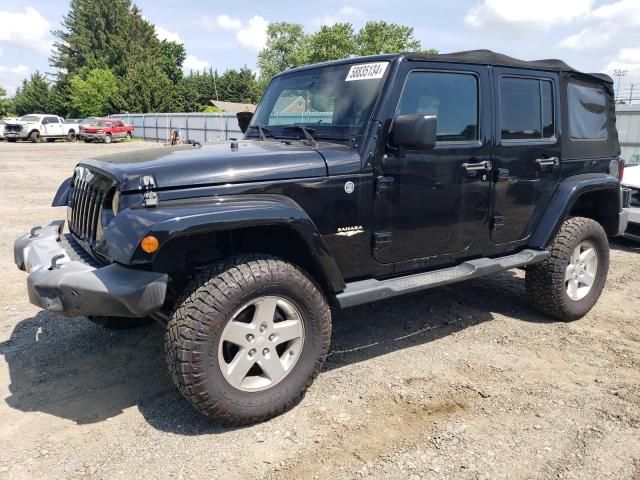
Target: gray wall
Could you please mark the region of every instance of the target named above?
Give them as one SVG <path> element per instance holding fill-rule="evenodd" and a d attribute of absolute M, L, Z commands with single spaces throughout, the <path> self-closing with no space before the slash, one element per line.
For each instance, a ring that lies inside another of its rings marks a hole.
<path fill-rule="evenodd" d="M 152 114 L 114 114 L 110 117 L 118 118 L 135 127 L 134 137 L 152 141 L 168 142 L 171 130 L 177 129 L 184 140 L 195 140 L 201 142 L 212 142 L 242 137 L 235 114 L 227 113 L 154 113 Z"/>
<path fill-rule="evenodd" d="M 616 122 L 621 148 L 621 157 L 629 164 L 640 164 L 640 105 L 620 105 L 616 111 Z"/>

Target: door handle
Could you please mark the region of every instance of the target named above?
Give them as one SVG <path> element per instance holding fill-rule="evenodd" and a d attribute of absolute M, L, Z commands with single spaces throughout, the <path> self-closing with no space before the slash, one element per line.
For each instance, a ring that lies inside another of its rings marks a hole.
<path fill-rule="evenodd" d="M 558 157 L 551 157 L 549 158 L 540 158 L 536 160 L 536 163 L 541 167 L 551 167 L 559 165 L 559 161 Z"/>
<path fill-rule="evenodd" d="M 491 170 L 492 168 L 492 162 L 490 161 L 482 161 L 484 162 L 470 163 L 463 163 L 462 166 L 465 170 L 470 172 L 474 171 L 485 170 Z"/>

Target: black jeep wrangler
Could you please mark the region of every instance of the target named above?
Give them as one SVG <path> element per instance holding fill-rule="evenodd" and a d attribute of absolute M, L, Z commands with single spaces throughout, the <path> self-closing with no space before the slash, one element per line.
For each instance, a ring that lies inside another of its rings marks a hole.
<path fill-rule="evenodd" d="M 175 384 L 195 407 L 211 418 L 235 424 L 266 420 L 296 404 L 322 367 L 330 347 L 331 307 L 347 307 L 519 267 L 526 268 L 526 294 L 535 308 L 561 321 L 578 320 L 594 306 L 605 284 L 609 262 L 608 237 L 625 231 L 626 219 L 619 179 L 621 168 L 611 79 L 605 75 L 580 73 L 559 60 L 521 61 L 485 50 L 433 56 L 409 54 L 346 59 L 287 71 L 272 79 L 242 140 L 208 145 L 170 147 L 82 161 L 56 194 L 52 206 L 67 206 L 67 234 L 62 220 L 37 227 L 15 242 L 15 262 L 27 273 L 30 302 L 66 316 L 84 315 L 106 327 L 129 328 L 154 318 L 166 324 L 166 359 Z"/>

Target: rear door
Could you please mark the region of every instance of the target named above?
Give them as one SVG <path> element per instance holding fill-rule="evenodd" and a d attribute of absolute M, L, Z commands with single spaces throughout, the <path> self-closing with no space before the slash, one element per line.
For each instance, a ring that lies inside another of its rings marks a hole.
<path fill-rule="evenodd" d="M 559 124 L 558 75 L 552 72 L 514 70 L 506 68 L 495 68 L 493 73 L 496 104 L 496 143 L 493 158 L 495 177 L 491 224 L 491 238 L 494 243 L 499 244 L 522 241 L 529 237 L 551 198 L 559 180 L 561 154 Z"/>
<path fill-rule="evenodd" d="M 432 150 L 406 150 L 387 145 L 384 155 L 401 157 L 403 166 L 399 171 L 391 173 L 377 172 L 378 192 L 375 199 L 375 222 L 374 256 L 381 263 L 391 263 L 459 252 L 469 248 L 482 228 L 489 212 L 491 184 L 489 172 L 484 167 L 490 168 L 492 122 L 490 108 L 481 108 L 481 104 L 489 105 L 489 75 L 487 67 L 467 65 L 446 65 L 441 68 L 432 63 L 407 62 L 402 77 L 406 79 L 398 86 L 395 95 L 395 116 L 417 114 L 437 117 L 437 142 Z"/>

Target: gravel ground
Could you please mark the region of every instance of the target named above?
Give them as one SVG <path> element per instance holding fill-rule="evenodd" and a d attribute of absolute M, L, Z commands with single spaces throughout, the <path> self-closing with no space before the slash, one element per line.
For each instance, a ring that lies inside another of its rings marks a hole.
<path fill-rule="evenodd" d="M 3 272 L 0 296 L 0 415 L 0 479 L 58 478 L 226 478 L 231 479 L 274 478 L 395 478 L 400 479 L 583 478 L 640 479 L 640 296 L 636 282 L 640 277 L 640 246 L 621 240 L 612 241 L 612 262 L 608 284 L 597 307 L 584 319 L 568 324 L 554 322 L 532 311 L 525 303 L 522 272 L 512 271 L 477 280 L 334 313 L 333 350 L 326 367 L 299 406 L 284 415 L 261 425 L 232 429 L 213 424 L 195 412 L 174 388 L 165 369 L 162 348 L 163 330 L 155 325 L 128 332 L 108 332 L 81 318 L 65 319 L 30 306 L 25 291 L 26 275 L 15 268 L 12 255 L 13 240 L 32 226 L 65 215 L 64 210 L 48 208 L 55 190 L 79 159 L 102 152 L 135 150 L 158 145 L 135 143 L 105 145 L 0 143 L 1 211 L 0 266 Z"/>

